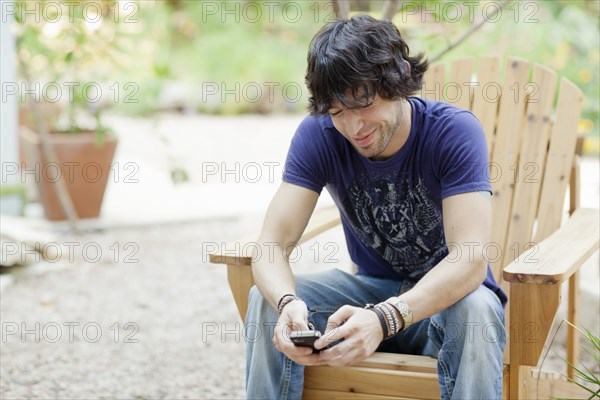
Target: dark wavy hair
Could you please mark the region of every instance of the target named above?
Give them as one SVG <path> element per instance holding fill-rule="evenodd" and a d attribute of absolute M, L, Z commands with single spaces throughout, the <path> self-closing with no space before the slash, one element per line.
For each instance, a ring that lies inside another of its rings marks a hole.
<path fill-rule="evenodd" d="M 410 96 L 420 90 L 423 76 L 429 65 L 423 54 L 413 57 L 409 57 L 409 48 L 392 22 L 377 20 L 367 15 L 358 15 L 350 19 L 338 20 L 323 27 L 311 41 L 308 57 L 308 65 L 306 75 L 306 83 L 310 93 L 309 100 L 309 112 L 314 115 L 326 114 L 334 102 L 350 109 L 364 107 L 374 99 L 376 93 L 386 100 L 396 100 Z M 404 59 L 410 64 L 410 71 L 406 70 Z"/>

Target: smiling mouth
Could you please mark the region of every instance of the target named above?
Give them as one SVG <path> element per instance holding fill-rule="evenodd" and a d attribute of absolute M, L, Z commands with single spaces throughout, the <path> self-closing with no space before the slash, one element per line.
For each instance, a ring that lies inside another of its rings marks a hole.
<path fill-rule="evenodd" d="M 353 139 L 356 144 L 360 147 L 367 147 L 371 142 L 375 132 L 375 128 L 372 132 L 362 138 L 358 139 L 360 138 Z"/>

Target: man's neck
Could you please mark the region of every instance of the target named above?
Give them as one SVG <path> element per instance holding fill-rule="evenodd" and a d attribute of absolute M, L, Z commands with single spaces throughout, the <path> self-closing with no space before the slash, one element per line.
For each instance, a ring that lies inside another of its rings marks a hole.
<path fill-rule="evenodd" d="M 400 144 L 398 150 L 399 152 L 408 140 L 410 133 L 412 125 L 412 107 L 410 101 L 407 99 L 402 101 L 402 121 L 397 134 L 398 138 Z"/>

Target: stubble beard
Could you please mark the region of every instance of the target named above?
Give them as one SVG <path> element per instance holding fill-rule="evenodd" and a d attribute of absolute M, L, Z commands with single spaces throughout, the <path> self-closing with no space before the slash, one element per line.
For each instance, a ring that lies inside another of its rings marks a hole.
<path fill-rule="evenodd" d="M 378 140 L 374 141 L 368 148 L 361 148 L 353 144 L 356 150 L 364 157 L 376 160 L 379 155 L 384 152 L 391 142 L 394 137 L 398 135 L 403 119 L 403 112 L 401 108 L 397 114 L 396 112 L 396 118 L 391 122 L 386 120 L 381 122 L 375 132 L 375 133 L 380 132 L 381 134 Z"/>

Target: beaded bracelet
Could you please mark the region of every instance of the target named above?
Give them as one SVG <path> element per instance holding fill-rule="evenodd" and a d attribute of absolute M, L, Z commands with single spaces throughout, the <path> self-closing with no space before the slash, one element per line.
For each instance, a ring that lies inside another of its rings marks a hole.
<path fill-rule="evenodd" d="M 392 309 L 390 309 L 386 303 L 382 302 L 377 305 L 377 307 L 381 308 L 388 320 L 390 326 L 389 335 L 386 339 L 390 337 L 393 337 L 398 331 L 398 321 L 394 312 Z"/>

